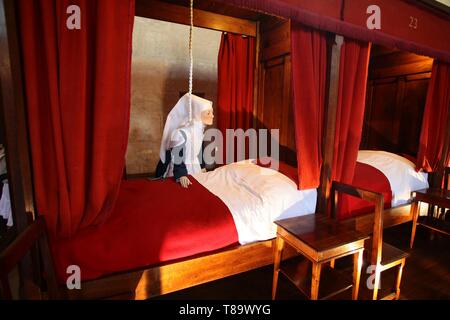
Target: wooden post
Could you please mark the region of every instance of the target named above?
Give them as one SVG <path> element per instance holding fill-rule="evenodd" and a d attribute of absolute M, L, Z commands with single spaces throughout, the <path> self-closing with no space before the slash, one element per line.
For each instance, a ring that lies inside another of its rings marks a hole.
<path fill-rule="evenodd" d="M 336 118 L 338 100 L 339 80 L 339 72 L 341 49 L 344 40 L 342 36 L 336 35 L 331 49 L 330 62 L 328 63 L 327 82 L 328 93 L 327 94 L 327 106 L 325 114 L 326 123 L 325 126 L 323 146 L 323 163 L 321 173 L 321 183 L 318 192 L 317 212 L 325 213 L 327 210 L 327 204 L 330 196 L 331 182 L 331 170 L 333 161 Z"/>
<path fill-rule="evenodd" d="M 7 166 L 14 226 L 17 233 L 23 232 L 34 216 L 34 206 L 32 189 L 28 137 L 24 99 L 24 95 L 18 38 L 18 28 L 16 20 L 15 0 L 0 0 L 0 98 L 0 111 L 3 115 Z M 29 296 L 28 280 L 32 278 L 31 258 L 28 254 L 19 266 L 21 285 L 21 297 Z"/>
<path fill-rule="evenodd" d="M 253 128 L 257 129 L 258 100 L 259 90 L 260 68 L 260 57 L 261 35 L 261 31 L 260 22 L 258 21 L 256 25 L 256 29 L 255 50 L 255 68 L 253 84 L 253 114 L 252 112 L 253 119 L 253 123 L 252 121 Z"/>

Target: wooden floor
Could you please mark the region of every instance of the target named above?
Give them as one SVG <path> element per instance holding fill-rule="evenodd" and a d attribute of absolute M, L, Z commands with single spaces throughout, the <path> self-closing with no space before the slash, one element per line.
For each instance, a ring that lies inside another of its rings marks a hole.
<path fill-rule="evenodd" d="M 430 299 L 450 300 L 450 238 L 437 233 L 432 240 L 430 230 L 418 226 L 414 249 L 410 251 L 410 256 L 406 262 L 401 288 L 401 299 L 405 300 Z M 155 298 L 154 300 L 166 299 L 181 300 L 187 299 L 212 300 L 232 299 L 243 300 L 265 300 L 271 298 L 271 291 L 273 267 L 269 266 L 235 276 Z M 385 241 L 404 250 L 408 249 L 411 227 L 411 223 L 384 230 Z M 283 300 L 306 299 L 284 276 L 280 274 L 277 299 Z M 382 292 L 387 291 L 394 285 L 394 275 L 395 269 L 383 272 L 381 283 Z M 371 291 L 366 288 L 366 276 L 361 280 L 360 293 L 360 299 L 369 299 Z M 351 272 L 351 261 L 343 259 L 336 262 L 336 268 Z M 351 290 L 348 290 L 333 299 L 351 299 Z M 326 281 L 325 277 L 320 281 Z M 363 267 L 363 272 L 367 268 Z"/>

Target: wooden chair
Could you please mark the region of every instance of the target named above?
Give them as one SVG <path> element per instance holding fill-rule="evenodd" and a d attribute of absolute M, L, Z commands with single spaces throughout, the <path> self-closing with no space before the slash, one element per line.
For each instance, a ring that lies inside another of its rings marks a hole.
<path fill-rule="evenodd" d="M 38 245 L 42 256 L 42 273 L 39 272 L 44 278 L 46 285 L 47 297 L 50 299 L 59 299 L 59 294 L 58 285 L 56 279 L 53 264 L 50 253 L 47 239 L 45 222 L 42 217 L 38 217 L 35 221 L 22 232 L 4 251 L 0 253 L 0 299 L 12 300 L 13 298 L 9 282 L 9 275 L 27 253 L 36 245 Z M 41 291 L 41 293 L 41 299 L 43 296 Z"/>
<path fill-rule="evenodd" d="M 450 210 L 446 210 L 446 208 L 442 208 L 436 205 L 433 205 L 429 204 L 428 207 L 428 214 L 427 212 L 428 217 L 431 217 L 445 220 L 446 216 L 449 212 Z M 443 189 L 450 189 L 449 181 L 450 171 L 450 167 L 445 167 L 444 169 L 443 176 L 441 181 Z M 432 174 L 429 175 L 429 180 L 431 186 L 433 183 L 433 178 Z"/>
<path fill-rule="evenodd" d="M 333 183 L 331 192 L 332 200 L 332 213 L 337 211 L 335 210 L 338 200 L 338 192 L 344 193 L 355 197 L 361 199 L 375 203 L 374 227 L 373 228 L 372 238 L 366 242 L 366 251 L 368 260 L 374 268 L 374 283 L 372 299 L 377 301 L 381 275 L 381 272 L 394 267 L 398 267 L 398 271 L 395 286 L 395 291 L 382 299 L 398 299 L 400 295 L 400 286 L 402 273 L 408 254 L 384 242 L 383 241 L 383 222 L 384 198 L 382 194 L 354 187 L 350 185 Z"/>

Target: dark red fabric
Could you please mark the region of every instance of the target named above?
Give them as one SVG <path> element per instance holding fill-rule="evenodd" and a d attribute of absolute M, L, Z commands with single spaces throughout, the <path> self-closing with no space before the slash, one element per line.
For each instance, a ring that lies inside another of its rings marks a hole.
<path fill-rule="evenodd" d="M 429 85 L 423 119 L 416 168 L 418 170 L 422 169 L 427 172 L 431 172 L 437 169 L 439 161 L 448 155 L 443 155 L 447 129 L 447 118 L 450 106 L 450 65 L 434 60 L 431 78 Z"/>
<path fill-rule="evenodd" d="M 34 180 L 34 187 L 37 209 L 45 218 L 51 235 L 71 236 L 79 229 L 102 222 L 112 209 L 118 192 L 123 169 L 128 135 L 130 100 L 130 83 L 132 30 L 134 18 L 134 0 L 128 0 L 69 0 L 19 0 L 18 11 L 23 62 Z M 66 20 L 72 15 L 65 12 L 70 5 L 79 5 L 81 14 L 81 29 L 68 30 Z"/>
<path fill-rule="evenodd" d="M 324 33 L 293 23 L 292 26 L 291 35 L 292 79 L 293 102 L 294 114 L 295 136 L 297 154 L 298 170 L 298 175 L 299 179 L 298 184 L 299 189 L 306 189 L 317 188 L 320 183 L 320 179 L 322 160 L 322 153 L 321 149 L 322 141 L 322 129 L 325 99 L 325 95 L 327 60 L 327 39 Z"/>
<path fill-rule="evenodd" d="M 370 55 L 370 44 L 357 42 L 346 38 L 341 50 L 339 77 L 338 106 L 337 106 L 333 164 L 331 174 L 332 180 L 350 184 L 353 178 L 361 139 L 364 115 L 366 91 L 366 87 L 368 75 L 368 67 Z"/>
<path fill-rule="evenodd" d="M 222 248 L 238 242 L 238 236 L 232 216 L 227 207 L 221 200 L 206 189 L 193 178 L 191 178 L 192 185 L 188 189 L 184 189 L 172 179 L 162 181 L 136 180 L 124 181 L 121 186 L 115 208 L 106 222 L 99 226 L 95 226 L 82 230 L 70 239 L 63 239 L 52 244 L 58 278 L 62 283 L 67 278 L 66 268 L 70 265 L 80 265 L 82 279 L 86 280 L 121 271 L 126 271 Z"/>
<path fill-rule="evenodd" d="M 391 208 L 392 194 L 391 186 L 388 179 L 383 173 L 374 167 L 364 163 L 356 162 L 354 177 L 351 184 L 356 187 L 382 193 L 384 197 L 384 208 Z M 341 195 L 339 198 L 339 205 L 337 215 L 337 219 L 344 219 L 353 217 L 364 214 L 374 212 L 375 206 L 368 202 L 348 195 Z"/>
<path fill-rule="evenodd" d="M 218 58 L 218 66 L 217 119 L 217 125 L 224 138 L 224 164 L 226 160 L 226 129 L 241 129 L 246 130 L 253 127 L 253 88 L 255 61 L 255 39 L 252 37 L 245 37 L 238 35 L 227 33 L 222 35 Z M 243 159 L 234 158 L 231 162 Z"/>

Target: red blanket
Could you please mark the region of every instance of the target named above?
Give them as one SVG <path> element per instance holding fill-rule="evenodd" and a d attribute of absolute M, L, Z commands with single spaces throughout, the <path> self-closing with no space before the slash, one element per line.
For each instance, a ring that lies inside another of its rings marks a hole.
<path fill-rule="evenodd" d="M 391 208 L 392 193 L 389 181 L 383 173 L 374 167 L 363 163 L 357 162 L 352 185 L 356 187 L 382 193 L 384 197 L 385 208 Z M 340 219 L 344 219 L 364 214 L 370 213 L 374 211 L 374 205 L 372 205 L 368 202 L 351 196 L 344 195 L 339 197 L 337 216 Z"/>
<path fill-rule="evenodd" d="M 201 253 L 220 249 L 238 242 L 238 236 L 232 216 L 224 203 L 191 177 L 192 185 L 187 189 L 183 189 L 171 179 L 160 181 L 139 180 L 123 181 L 115 209 L 104 225 L 84 230 L 70 239 L 62 239 L 51 242 L 58 277 L 61 282 L 65 282 L 67 276 L 66 272 L 68 265 L 78 265 L 81 269 L 81 276 L 84 281 L 117 272 L 129 270 L 178 259 Z M 381 192 L 385 195 L 385 206 L 390 208 L 391 192 L 389 181 L 378 169 L 365 164 L 357 163 L 353 184 L 358 187 Z M 344 196 L 340 201 L 338 217 L 342 219 L 374 211 L 373 207 L 364 201 Z M 289 170 L 279 168 L 283 173 L 289 176 Z"/>
<path fill-rule="evenodd" d="M 123 182 L 114 212 L 103 225 L 82 231 L 70 239 L 52 241 L 52 245 L 58 278 L 63 283 L 67 277 L 66 270 L 69 265 L 78 265 L 81 269 L 81 276 L 83 280 L 93 279 L 111 273 L 144 267 L 149 265 L 181 258 L 226 247 L 238 241 L 238 236 L 232 216 L 225 204 L 191 177 L 192 185 L 187 189 L 182 188 L 170 178 L 164 181 L 134 180 Z"/>

